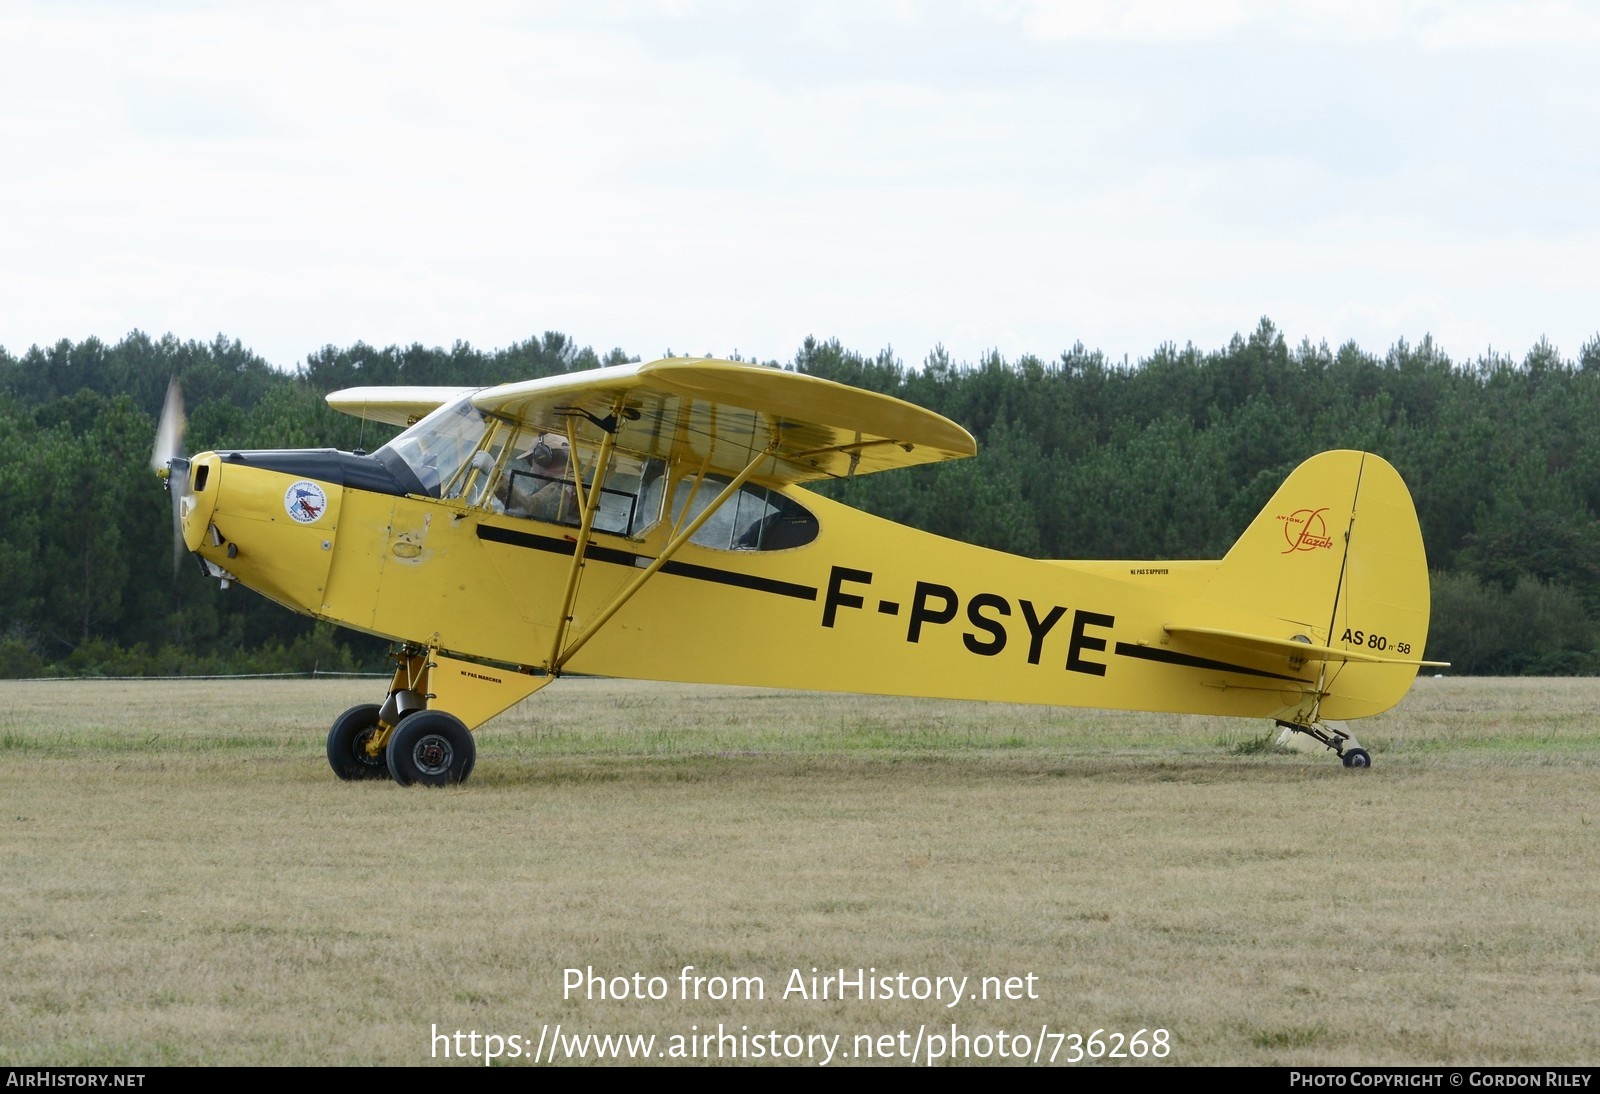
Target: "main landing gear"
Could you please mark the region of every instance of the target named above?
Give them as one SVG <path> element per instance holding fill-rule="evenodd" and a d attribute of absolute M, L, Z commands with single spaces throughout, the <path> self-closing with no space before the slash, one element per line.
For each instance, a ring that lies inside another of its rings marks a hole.
<path fill-rule="evenodd" d="M 395 727 L 386 726 L 380 718 L 380 707 L 376 704 L 361 704 L 346 711 L 331 726 L 327 741 L 328 764 L 339 778 L 349 781 L 390 778 L 399 785 L 447 786 L 464 782 L 473 770 L 476 750 L 473 736 L 462 721 L 446 711 L 424 709 L 404 713 Z"/>
<path fill-rule="evenodd" d="M 1355 769 L 1370 768 L 1372 761 L 1370 755 L 1340 723 L 1326 722 L 1298 723 L 1278 720 L 1276 724 L 1283 730 L 1278 739 L 1280 744 L 1287 743 L 1296 734 L 1303 734 L 1319 742 L 1339 756 L 1345 767 Z"/>
<path fill-rule="evenodd" d="M 436 648 L 406 644 L 393 655 L 397 666 L 384 704 L 360 704 L 342 713 L 333 723 L 327 736 L 327 756 L 331 768 L 341 780 L 354 781 L 388 778 L 400 785 L 447 786 L 465 782 L 473 770 L 477 751 L 471 730 L 548 683 L 551 676 L 473 663 L 442 655 Z"/>

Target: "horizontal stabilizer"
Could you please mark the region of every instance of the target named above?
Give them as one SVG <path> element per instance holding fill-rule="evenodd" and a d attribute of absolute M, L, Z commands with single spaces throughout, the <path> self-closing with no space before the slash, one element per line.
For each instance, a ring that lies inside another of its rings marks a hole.
<path fill-rule="evenodd" d="M 1279 653 L 1307 661 L 1328 662 L 1353 662 L 1395 665 L 1412 665 L 1420 667 L 1447 667 L 1449 662 L 1422 660 L 1360 650 L 1344 649 L 1291 639 L 1284 639 L 1217 628 L 1168 625 L 1163 628 L 1170 635 L 1269 653 Z"/>

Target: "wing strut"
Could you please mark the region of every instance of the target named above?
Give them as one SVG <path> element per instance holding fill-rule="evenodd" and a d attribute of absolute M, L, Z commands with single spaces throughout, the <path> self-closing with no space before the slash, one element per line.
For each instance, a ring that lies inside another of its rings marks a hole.
<path fill-rule="evenodd" d="M 656 558 L 613 598 L 611 602 L 594 621 L 565 648 L 561 648 L 575 597 L 578 573 L 582 568 L 599 493 L 598 480 L 590 488 L 591 505 L 586 506 L 561 617 L 558 621 L 557 637 L 548 669 L 555 676 L 581 649 L 639 590 L 648 580 L 662 569 L 678 551 L 748 480 L 762 463 L 774 455 L 780 444 L 775 433 L 772 441 L 751 460 L 694 519 L 677 532 Z M 610 439 L 608 435 L 602 449 L 600 467 L 604 468 Z"/>
<path fill-rule="evenodd" d="M 604 430 L 591 485 L 585 490 L 582 469 L 577 460 L 578 447 L 572 425 L 569 418 L 569 452 L 573 461 L 573 479 L 578 501 L 583 514 L 556 628 L 549 669 L 552 675 L 558 673 L 560 667 L 572 654 L 562 654 L 562 644 L 565 638 L 577 593 L 580 575 L 585 565 L 587 549 L 591 539 L 594 520 L 597 514 L 601 489 L 615 441 L 615 431 Z M 620 397 L 615 411 L 621 412 Z"/>

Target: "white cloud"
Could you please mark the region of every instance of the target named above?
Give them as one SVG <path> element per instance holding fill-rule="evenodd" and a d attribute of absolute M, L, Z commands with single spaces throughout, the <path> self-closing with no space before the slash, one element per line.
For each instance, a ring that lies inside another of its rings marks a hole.
<path fill-rule="evenodd" d="M 1015 4 L 997 5 L 991 9 L 1002 16 L 1017 15 L 1031 36 L 1046 40 L 1128 41 L 1145 42 L 1188 42 L 1215 39 L 1241 27 L 1250 19 L 1248 5 L 1240 0 L 1195 3 L 1185 0 L 1022 0 Z"/>
<path fill-rule="evenodd" d="M 1221 0 L 1199 4 L 1187 0 L 1000 0 L 983 5 L 992 18 L 1019 23 L 1032 38 L 1048 41 L 1155 43 L 1211 43 L 1232 39 L 1358 43 L 1400 42 L 1432 49 L 1496 49 L 1526 44 L 1570 48 L 1594 44 L 1600 37 L 1600 12 L 1573 0 L 1265 0 Z"/>
<path fill-rule="evenodd" d="M 1600 42 L 1600 11 L 1590 5 L 1561 0 L 1534 2 L 1492 0 L 1488 2 L 1465 4 L 1440 4 L 1418 31 L 1417 40 L 1428 49 L 1491 51 L 1530 46 L 1564 51 L 1590 49 Z"/>
<path fill-rule="evenodd" d="M 1517 38 L 1499 5 L 1411 4 L 828 4 L 781 10 L 689 0 L 528 8 L 522 5 L 13 5 L 0 14 L 0 39 L 21 44 L 0 75 L 0 133 L 13 165 L 1 178 L 0 345 L 145 331 L 206 339 L 222 331 L 284 365 L 329 342 L 505 344 L 549 329 L 647 355 L 671 348 L 787 358 L 807 333 L 871 353 L 889 344 L 915 362 L 939 341 L 960 361 L 992 349 L 1052 357 L 1077 341 L 1136 359 L 1166 340 L 1212 346 L 1270 314 L 1290 335 L 1383 346 L 1429 332 L 1460 354 L 1544 332 L 1572 352 L 1593 332 L 1596 150 L 1585 139 L 1598 91 L 1568 49 L 1557 64 L 1526 42 L 1588 34 L 1586 8 L 1538 5 Z"/>

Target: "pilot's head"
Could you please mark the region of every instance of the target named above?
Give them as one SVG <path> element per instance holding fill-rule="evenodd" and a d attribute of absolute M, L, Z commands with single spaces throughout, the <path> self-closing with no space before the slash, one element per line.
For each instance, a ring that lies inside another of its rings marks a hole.
<path fill-rule="evenodd" d="M 524 455 L 532 464 L 544 470 L 558 472 L 564 470 L 568 461 L 568 443 L 563 439 L 546 436 L 541 437 Z"/>

